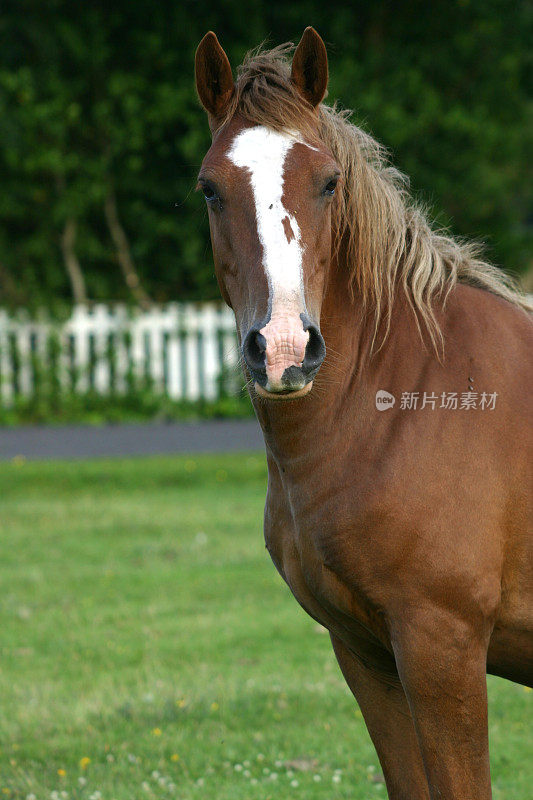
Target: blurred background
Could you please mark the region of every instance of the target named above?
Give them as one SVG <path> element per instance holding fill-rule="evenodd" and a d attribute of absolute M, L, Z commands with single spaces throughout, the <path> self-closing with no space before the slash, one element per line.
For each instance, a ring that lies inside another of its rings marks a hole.
<path fill-rule="evenodd" d="M 532 287 L 533 243 L 533 122 L 531 45 L 532 3 L 503 0 L 454 0 L 450 2 L 325 2 L 298 0 L 289 3 L 227 0 L 205 5 L 192 0 L 176 2 L 85 2 L 6 0 L 0 21 L 0 167 L 2 178 L 0 205 L 0 334 L 4 401 L 2 421 L 56 419 L 184 416 L 198 400 L 210 400 L 194 413 L 231 415 L 247 413 L 248 403 L 236 400 L 231 316 L 206 321 L 197 304 L 218 300 L 204 204 L 194 190 L 198 168 L 210 141 L 206 120 L 194 93 L 193 62 L 196 45 L 208 28 L 216 31 L 235 68 L 252 46 L 298 40 L 304 27 L 312 22 L 328 44 L 331 78 L 328 98 L 354 110 L 354 119 L 390 149 L 394 164 L 410 176 L 413 192 L 427 205 L 439 225 L 486 243 L 488 257 Z M 24 319 L 71 321 L 65 330 L 17 329 L 21 314 Z M 152 312 L 145 325 L 130 319 Z M 211 402 L 223 396 L 234 396 L 215 408 Z M 168 303 L 195 304 L 169 310 Z M 97 396 L 121 394 L 103 402 Z"/>
<path fill-rule="evenodd" d="M 261 527 L 267 475 L 256 422 L 237 419 L 251 414 L 238 364 L 232 315 L 218 300 L 203 198 L 194 193 L 197 171 L 210 140 L 206 119 L 194 95 L 194 50 L 207 29 L 216 31 L 235 68 L 250 47 L 298 40 L 305 26 L 313 25 L 327 42 L 330 64 L 329 100 L 354 109 L 354 119 L 390 149 L 394 164 L 410 175 L 413 189 L 442 227 L 486 242 L 489 257 L 532 289 L 533 244 L 532 3 L 507 0 L 360 1 L 270 0 L 166 1 L 4 0 L 0 15 L 0 795 L 19 800 L 124 800 L 174 797 L 178 800 L 268 800 L 278 798 L 369 800 L 386 794 L 380 767 L 360 713 L 337 668 L 326 631 L 303 614 L 265 553 Z M 489 687 L 494 800 L 527 800 L 532 786 L 531 731 L 533 692 L 491 677 Z M 102 428 L 65 424 L 115 422 Z"/>

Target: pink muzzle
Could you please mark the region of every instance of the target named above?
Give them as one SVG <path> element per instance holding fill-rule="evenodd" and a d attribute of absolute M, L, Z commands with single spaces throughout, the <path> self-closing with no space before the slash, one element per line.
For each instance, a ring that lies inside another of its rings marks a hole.
<path fill-rule="evenodd" d="M 309 338 L 309 332 L 304 330 L 301 318 L 296 315 L 274 315 L 267 324 L 260 331 L 266 342 L 266 348 L 265 352 L 266 362 L 267 387 L 269 391 L 279 391 L 284 389 L 282 379 L 285 371 L 291 367 L 301 367 L 303 363 Z"/>

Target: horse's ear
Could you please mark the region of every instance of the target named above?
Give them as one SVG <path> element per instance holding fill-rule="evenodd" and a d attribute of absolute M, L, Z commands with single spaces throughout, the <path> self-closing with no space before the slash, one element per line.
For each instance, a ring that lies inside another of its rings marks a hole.
<path fill-rule="evenodd" d="M 195 71 L 196 87 L 201 103 L 209 114 L 216 118 L 222 117 L 234 91 L 234 85 L 231 68 L 228 58 L 214 33 L 210 30 L 202 39 L 197 49 L 195 59 Z"/>
<path fill-rule="evenodd" d="M 328 79 L 328 68 L 326 48 L 322 39 L 313 27 L 307 27 L 304 32 L 293 57 L 291 77 L 303 97 L 315 108 L 320 104 L 326 94 Z"/>

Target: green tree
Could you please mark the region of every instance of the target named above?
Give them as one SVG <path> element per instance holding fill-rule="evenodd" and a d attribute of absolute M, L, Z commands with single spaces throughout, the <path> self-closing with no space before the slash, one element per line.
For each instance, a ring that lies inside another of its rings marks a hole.
<path fill-rule="evenodd" d="M 531 159 L 527 156 L 533 149 L 533 107 L 530 78 L 533 13 L 531 4 L 501 0 L 438 0 L 432 3 L 341 0 L 329 5 L 312 0 L 296 0 L 292 3 L 224 0 L 206 7 L 193 0 L 125 3 L 74 3 L 63 0 L 7 0 L 0 21 L 0 289 L 2 302 L 31 305 L 68 303 L 73 299 L 130 299 L 136 302 L 216 298 L 205 210 L 200 198 L 193 193 L 198 167 L 210 141 L 207 126 L 193 89 L 194 48 L 207 29 L 216 30 L 235 67 L 248 49 L 266 39 L 272 44 L 298 39 L 305 25 L 314 24 L 329 45 L 331 79 L 329 97 L 355 110 L 355 119 L 391 149 L 395 164 L 411 176 L 413 190 L 429 204 L 440 223 L 450 225 L 455 233 L 487 240 L 491 257 L 509 270 L 524 270 L 531 266 L 533 241 Z"/>

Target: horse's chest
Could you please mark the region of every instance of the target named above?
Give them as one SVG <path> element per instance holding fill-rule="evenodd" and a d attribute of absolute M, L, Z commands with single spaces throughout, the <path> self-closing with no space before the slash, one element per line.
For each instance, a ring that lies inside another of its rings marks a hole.
<path fill-rule="evenodd" d="M 300 605 L 315 619 L 345 641 L 350 638 L 350 644 L 365 648 L 369 644 L 386 643 L 387 637 L 382 618 L 376 613 L 371 599 L 357 583 L 357 575 L 349 584 L 341 578 L 346 562 L 341 547 L 332 559 L 326 559 L 322 543 L 325 539 L 331 541 L 335 539 L 335 531 L 328 526 L 328 514 L 324 515 L 320 537 L 313 536 L 304 521 L 294 520 L 290 513 L 281 513 L 282 504 L 278 502 L 275 515 L 269 516 L 267 507 L 265 526 L 265 538 L 267 547 L 274 563 Z"/>

